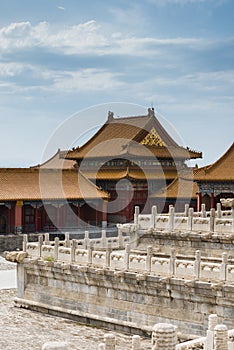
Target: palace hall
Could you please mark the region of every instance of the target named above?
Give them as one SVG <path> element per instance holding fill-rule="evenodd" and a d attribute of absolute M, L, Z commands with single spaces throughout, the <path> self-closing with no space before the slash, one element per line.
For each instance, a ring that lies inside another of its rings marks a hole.
<path fill-rule="evenodd" d="M 232 197 L 234 192 L 234 143 L 222 157 L 213 164 L 202 168 L 187 166 L 187 160 L 202 158 L 202 153 L 180 145 L 172 138 L 159 121 L 153 108 L 149 108 L 145 115 L 137 116 L 115 117 L 113 112 L 108 112 L 107 120 L 102 126 L 85 144 L 69 150 L 58 150 L 52 158 L 42 164 L 28 168 L 0 168 L 0 234 L 42 232 L 61 230 L 75 230 L 91 226 L 104 226 L 133 221 L 135 205 L 139 207 L 141 212 L 148 212 L 152 204 L 157 205 L 159 211 L 167 211 L 170 204 L 174 204 L 180 210 L 186 202 L 196 210 L 200 210 L 202 202 L 206 204 L 208 209 L 215 206 L 220 197 Z"/>

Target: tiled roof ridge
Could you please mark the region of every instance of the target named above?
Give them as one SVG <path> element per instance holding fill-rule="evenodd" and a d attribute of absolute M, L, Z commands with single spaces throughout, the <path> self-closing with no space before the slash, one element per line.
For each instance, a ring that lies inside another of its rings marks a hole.
<path fill-rule="evenodd" d="M 228 148 L 224 154 L 213 163 L 207 166 L 205 170 L 205 172 L 209 172 L 213 170 L 215 170 L 213 169 L 220 165 L 223 160 L 227 158 L 232 151 L 234 152 L 234 141 L 229 148 Z"/>
<path fill-rule="evenodd" d="M 121 120 L 134 119 L 141 119 L 139 118 L 144 119 L 142 118 L 149 119 L 153 117 L 147 114 L 145 115 L 130 116 L 126 116 L 118 117 L 120 116 L 114 117 L 110 120 L 107 120 L 106 123 L 110 123 Z"/>
<path fill-rule="evenodd" d="M 39 172 L 38 173 L 43 171 L 44 172 L 76 172 L 78 171 L 77 168 L 42 168 L 38 167 L 20 168 L 13 168 L 10 167 L 6 168 L 0 168 L 0 172 L 3 173 L 11 172 L 12 173 L 35 173 Z"/>
<path fill-rule="evenodd" d="M 211 172 L 218 166 L 219 166 L 222 161 L 229 156 L 229 155 L 232 150 L 234 151 L 234 141 L 231 146 L 226 150 L 224 154 L 213 163 L 206 165 L 200 168 L 195 169 L 194 174 L 197 178 L 200 174 L 207 174 Z"/>
<path fill-rule="evenodd" d="M 29 172 L 27 173 L 34 172 L 38 172 L 39 170 L 40 169 L 35 167 L 30 168 L 32 167 L 27 168 L 29 167 L 22 167 L 24 168 L 18 167 L 2 167 L 4 168 L 0 168 L 0 172 Z"/>
<path fill-rule="evenodd" d="M 81 175 L 85 181 L 89 183 L 89 184 L 97 189 L 97 191 L 99 191 L 106 195 L 109 199 L 110 195 L 107 191 L 106 191 L 100 187 L 96 185 L 89 179 L 84 175 L 82 171 L 79 170 L 79 175 Z"/>
<path fill-rule="evenodd" d="M 41 163 L 36 164 L 38 165 L 30 166 L 30 168 L 38 168 L 43 166 L 47 164 L 52 160 L 59 154 L 60 154 L 60 148 L 58 148 L 57 152 L 48 159 L 42 163 L 40 164 Z"/>

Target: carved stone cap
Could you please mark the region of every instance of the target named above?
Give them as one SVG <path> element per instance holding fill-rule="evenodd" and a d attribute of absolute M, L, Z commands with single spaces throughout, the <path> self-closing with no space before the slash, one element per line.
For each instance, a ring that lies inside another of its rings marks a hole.
<path fill-rule="evenodd" d="M 222 206 L 232 208 L 234 208 L 234 198 L 222 198 L 224 199 L 220 199 L 220 201 L 222 205 Z"/>

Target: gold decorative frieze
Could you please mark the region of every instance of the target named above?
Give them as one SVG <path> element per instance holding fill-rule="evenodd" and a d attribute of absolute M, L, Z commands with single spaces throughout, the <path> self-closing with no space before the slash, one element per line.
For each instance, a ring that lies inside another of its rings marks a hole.
<path fill-rule="evenodd" d="M 165 147 L 166 145 L 159 135 L 154 127 L 151 130 L 145 137 L 141 142 L 141 144 L 151 146 L 158 146 Z"/>

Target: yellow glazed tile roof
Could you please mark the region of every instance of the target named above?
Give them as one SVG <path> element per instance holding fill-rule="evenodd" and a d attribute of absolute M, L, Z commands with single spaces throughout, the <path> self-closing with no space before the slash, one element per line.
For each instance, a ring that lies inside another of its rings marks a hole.
<path fill-rule="evenodd" d="M 203 167 L 196 170 L 194 174 L 194 177 L 195 181 L 234 181 L 234 142 L 227 151 L 214 163 L 208 166 Z"/>
<path fill-rule="evenodd" d="M 0 201 L 13 200 L 34 200 L 49 199 L 53 200 L 58 199 L 83 199 L 81 198 L 90 199 L 99 198 L 108 199 L 108 194 L 98 188 L 80 172 L 78 174 L 77 170 L 60 170 L 42 169 L 44 170 L 25 168 L 2 168 L 0 171 Z"/>
<path fill-rule="evenodd" d="M 73 160 L 87 158 L 110 157 L 119 157 L 128 154 L 138 156 L 147 156 L 151 151 L 151 156 L 162 157 L 170 157 L 174 154 L 175 157 L 182 158 L 197 158 L 202 156 L 201 152 L 192 151 L 188 149 L 181 147 L 174 141 L 151 111 L 148 115 L 143 116 L 116 118 L 113 117 L 107 121 L 89 141 L 82 146 L 61 154 L 62 157 Z M 144 141 L 146 137 L 153 129 L 156 132 L 160 141 L 153 146 L 151 142 L 147 145 L 136 145 Z"/>

